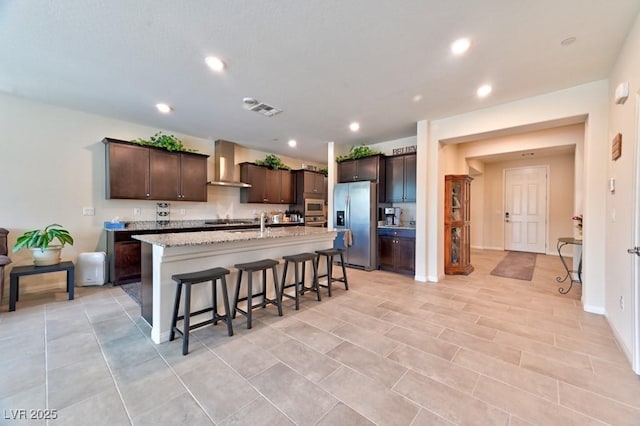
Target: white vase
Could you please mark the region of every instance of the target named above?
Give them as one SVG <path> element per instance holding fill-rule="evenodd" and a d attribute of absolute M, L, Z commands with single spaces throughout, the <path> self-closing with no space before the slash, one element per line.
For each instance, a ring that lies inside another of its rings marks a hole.
<path fill-rule="evenodd" d="M 31 248 L 32 255 L 34 260 L 34 266 L 44 266 L 55 265 L 61 262 L 61 253 L 62 245 L 52 245 L 47 248 L 43 250 L 39 248 Z"/>

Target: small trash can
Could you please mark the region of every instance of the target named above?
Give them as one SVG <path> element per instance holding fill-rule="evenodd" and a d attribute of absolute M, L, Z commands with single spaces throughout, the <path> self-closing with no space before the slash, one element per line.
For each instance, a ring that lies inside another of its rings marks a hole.
<path fill-rule="evenodd" d="M 76 272 L 77 270 L 76 285 L 79 286 L 90 286 L 103 285 L 106 280 L 106 252 L 88 252 L 86 253 L 81 253 L 78 255 Z"/>

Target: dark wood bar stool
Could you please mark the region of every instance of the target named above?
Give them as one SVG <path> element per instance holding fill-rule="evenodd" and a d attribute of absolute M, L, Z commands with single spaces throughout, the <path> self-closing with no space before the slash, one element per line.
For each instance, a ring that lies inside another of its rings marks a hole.
<path fill-rule="evenodd" d="M 332 282 L 342 282 L 345 286 L 345 290 L 348 290 L 348 283 L 345 265 L 344 264 L 343 249 L 335 248 L 330 248 L 332 249 L 318 250 L 315 253 L 319 255 L 318 265 L 322 256 L 326 257 L 327 267 L 327 274 L 319 275 L 318 280 L 323 277 L 327 277 L 327 284 L 323 285 L 319 284 L 319 286 L 327 288 L 329 297 L 332 297 Z M 338 256 L 339 254 L 342 271 L 342 277 L 333 277 L 333 270 L 334 256 Z"/>
<path fill-rule="evenodd" d="M 313 253 L 302 253 L 293 255 L 283 256 L 285 263 L 282 277 L 281 292 L 282 296 L 295 300 L 295 309 L 299 311 L 299 297 L 307 291 L 312 291 L 316 292 L 318 301 L 321 301 L 321 297 L 319 289 L 317 262 L 318 256 Z M 313 269 L 312 282 L 310 287 L 305 286 L 306 272 L 305 267 L 307 261 L 310 261 Z M 287 275 L 289 262 L 293 262 L 294 266 L 294 282 L 289 284 L 285 284 Z M 285 289 L 292 287 L 295 289 L 294 295 L 285 294 Z M 302 268 L 302 276 L 299 275 L 299 268 L 300 264 Z"/>
<path fill-rule="evenodd" d="M 279 262 L 271 259 L 264 259 L 258 261 L 233 265 L 238 269 L 238 275 L 235 290 L 233 317 L 239 312 L 247 317 L 247 328 L 252 329 L 252 309 L 260 307 L 265 308 L 269 303 L 277 306 L 279 316 L 282 316 L 281 298 L 282 298 L 280 289 L 278 287 L 278 281 L 276 267 Z M 267 269 L 271 269 L 273 273 L 273 280 L 275 291 L 275 299 L 268 299 L 266 293 L 267 287 Z M 254 272 L 262 272 L 262 292 L 253 295 L 253 288 L 252 277 Z M 247 296 L 240 298 L 239 296 L 243 272 L 247 272 Z M 247 301 L 246 311 L 238 307 L 238 302 Z M 253 305 L 253 297 L 258 297 L 261 296 L 261 302 Z"/>
<path fill-rule="evenodd" d="M 224 321 L 227 326 L 228 335 L 233 337 L 233 332 L 228 294 L 225 276 L 231 272 L 224 268 L 219 267 L 198 272 L 172 275 L 172 279 L 177 283 L 170 335 L 169 340 L 173 342 L 176 332 L 182 336 L 183 340 L 182 350 L 183 356 L 188 353 L 189 335 L 189 331 L 210 324 L 216 324 L 220 320 Z M 195 312 L 191 312 L 191 285 L 210 281 L 212 284 L 212 306 Z M 217 308 L 217 297 L 216 284 L 218 281 L 221 285 L 225 315 L 219 315 Z M 212 319 L 208 320 L 192 325 L 190 323 L 190 317 L 213 311 Z M 178 315 L 181 296 L 183 285 L 185 289 L 184 315 Z M 177 326 L 177 320 L 184 320 L 182 331 Z"/>

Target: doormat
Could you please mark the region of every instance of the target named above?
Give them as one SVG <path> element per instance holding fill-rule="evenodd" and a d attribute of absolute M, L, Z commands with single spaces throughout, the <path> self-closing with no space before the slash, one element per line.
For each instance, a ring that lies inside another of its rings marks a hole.
<path fill-rule="evenodd" d="M 125 284 L 120 285 L 120 286 L 124 292 L 125 291 L 137 304 L 141 306 L 141 285 L 140 281 L 135 283 L 131 283 Z"/>
<path fill-rule="evenodd" d="M 491 271 L 491 275 L 517 279 L 531 281 L 533 276 L 536 259 L 536 254 L 527 252 L 517 252 L 511 251 L 505 256 L 495 268 Z"/>

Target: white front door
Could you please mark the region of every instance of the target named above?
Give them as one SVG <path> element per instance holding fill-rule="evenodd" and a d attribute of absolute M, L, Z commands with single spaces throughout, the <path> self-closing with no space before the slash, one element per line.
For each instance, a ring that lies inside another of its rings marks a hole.
<path fill-rule="evenodd" d="M 546 253 L 547 219 L 547 186 L 548 166 L 537 166 L 535 167 L 505 169 L 505 201 L 504 220 L 505 250 Z"/>

